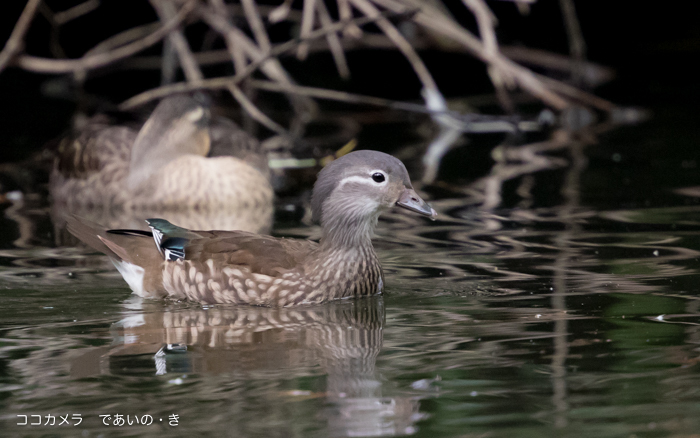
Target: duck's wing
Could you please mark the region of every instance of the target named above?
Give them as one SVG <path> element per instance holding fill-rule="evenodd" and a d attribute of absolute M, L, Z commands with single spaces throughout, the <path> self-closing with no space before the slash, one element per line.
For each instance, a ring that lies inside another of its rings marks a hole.
<path fill-rule="evenodd" d="M 311 241 L 285 239 L 239 231 L 192 231 L 181 228 L 161 219 L 148 219 L 147 221 L 152 229 L 154 238 L 164 258 L 171 261 L 182 259 L 206 263 L 210 261 L 216 266 L 230 266 L 235 265 L 244 267 L 251 272 L 271 276 L 277 276 L 303 265 L 308 255 L 319 245 Z"/>

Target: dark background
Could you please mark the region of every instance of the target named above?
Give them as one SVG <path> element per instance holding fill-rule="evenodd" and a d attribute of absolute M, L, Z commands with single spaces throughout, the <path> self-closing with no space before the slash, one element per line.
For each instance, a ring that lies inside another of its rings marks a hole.
<path fill-rule="evenodd" d="M 617 79 L 594 92 L 621 105 L 633 105 L 651 108 L 658 114 L 670 105 L 687 110 L 690 121 L 694 120 L 698 92 L 696 64 L 700 50 L 700 29 L 696 23 L 697 18 L 688 1 L 665 4 L 627 1 L 619 2 L 585 0 L 576 2 L 577 13 L 586 42 L 588 60 L 616 68 Z M 51 86 L 56 76 L 39 75 L 8 67 L 0 76 L 0 162 L 21 160 L 65 132 L 76 105 L 72 96 L 48 97 L 41 90 Z M 405 100 L 419 100 L 419 83 L 401 55 L 381 50 L 351 52 L 348 57 L 353 78 L 347 84 L 339 80 L 329 56 L 315 55 L 302 63 L 287 57 L 286 66 L 299 83 L 325 87 L 334 87 L 360 93 Z M 499 43 L 545 49 L 559 53 L 568 53 L 568 44 L 558 1 L 538 1 L 532 5 L 529 15 L 523 17 L 510 1 L 490 1 L 489 5 L 499 20 L 498 30 Z M 147 1 L 104 0 L 99 9 L 68 24 L 61 30 L 60 41 L 68 57 L 77 58 L 100 41 L 122 30 L 157 20 Z M 481 64 L 466 55 L 422 52 L 425 60 L 446 96 L 458 96 L 489 93 L 492 89 Z M 86 90 L 116 104 L 143 90 L 158 85 L 159 71 L 122 72 L 101 76 L 87 81 Z M 28 33 L 26 52 L 38 56 L 52 56 L 49 49 L 50 29 L 44 17 L 36 16 Z M 0 41 L 6 41 L 26 2 L 15 0 L 0 2 Z M 446 2 L 451 11 L 470 28 L 475 28 L 473 20 L 457 0 Z M 53 11 L 65 10 L 80 1 L 48 1 Z M 195 25 L 188 28 L 188 35 L 196 41 L 202 30 Z M 157 46 L 145 53 L 157 54 L 161 48 Z M 284 34 L 289 30 L 279 26 L 275 31 Z"/>

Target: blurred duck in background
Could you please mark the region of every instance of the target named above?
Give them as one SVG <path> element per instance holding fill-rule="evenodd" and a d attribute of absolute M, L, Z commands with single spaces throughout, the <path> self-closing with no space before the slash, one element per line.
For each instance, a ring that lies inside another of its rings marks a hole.
<path fill-rule="evenodd" d="M 179 95 L 162 100 L 139 131 L 125 126 L 110 126 L 97 117 L 75 135 L 62 141 L 51 172 L 49 184 L 54 217 L 60 229 L 67 214 L 76 214 L 116 227 L 128 227 L 143 223 L 143 217 L 165 216 L 182 226 L 193 228 L 231 229 L 258 232 L 268 231 L 272 223 L 274 194 L 270 182 L 266 158 L 257 140 L 243 131 L 232 121 L 222 118 L 211 118 L 208 109 L 191 96 Z"/>

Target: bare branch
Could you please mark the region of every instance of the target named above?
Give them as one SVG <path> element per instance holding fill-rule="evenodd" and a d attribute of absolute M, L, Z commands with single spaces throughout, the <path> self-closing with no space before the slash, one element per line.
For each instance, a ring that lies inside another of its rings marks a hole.
<path fill-rule="evenodd" d="M 339 75 L 344 79 L 349 79 L 350 73 L 340 39 L 336 33 L 331 31 L 326 34 L 326 38 L 331 52 L 333 56 Z M 330 15 L 323 1 L 317 2 L 317 8 L 322 28 L 330 27 L 333 23 Z"/>
<path fill-rule="evenodd" d="M 276 92 L 292 92 L 297 94 L 320 99 L 339 101 L 348 103 L 369 105 L 385 107 L 400 110 L 427 114 L 431 112 L 423 105 L 414 103 L 403 102 L 369 96 L 361 95 L 334 90 L 324 89 L 313 87 L 294 85 L 290 87 L 282 87 L 278 84 L 273 82 L 256 80 L 251 80 L 249 85 L 262 90 Z"/>
<path fill-rule="evenodd" d="M 490 56 L 497 56 L 499 50 L 495 30 L 496 20 L 493 14 L 483 0 L 461 0 L 474 15 L 477 21 L 478 26 L 484 49 Z M 488 73 L 493 83 L 502 106 L 507 111 L 511 113 L 514 111 L 514 105 L 507 92 L 507 88 L 514 88 L 514 81 L 511 77 L 504 75 L 502 71 L 495 68 L 489 67 Z"/>
<path fill-rule="evenodd" d="M 302 42 L 297 49 L 297 57 L 300 61 L 306 59 L 308 52 L 308 44 L 303 40 L 306 40 L 313 29 L 316 4 L 316 0 L 304 0 L 303 5 L 300 35 Z"/>
<path fill-rule="evenodd" d="M 100 5 L 100 0 L 87 0 L 85 2 L 68 9 L 64 11 L 60 12 L 54 14 L 54 20 L 58 25 L 62 25 L 68 23 L 68 22 L 87 14 L 98 8 Z"/>
<path fill-rule="evenodd" d="M 187 41 L 181 29 L 173 28 L 168 37 L 175 50 L 178 55 L 179 60 L 188 81 L 193 82 L 200 81 L 204 78 L 198 65 L 192 54 Z M 151 3 L 156 10 L 162 22 L 166 23 L 171 20 L 177 15 L 176 6 L 171 0 L 151 0 Z"/>
<path fill-rule="evenodd" d="M 393 25 L 391 22 L 381 15 L 376 7 L 366 0 L 349 0 L 352 4 L 369 17 L 377 19 L 376 24 L 392 41 L 408 60 L 425 89 L 429 89 L 439 93 L 437 85 L 422 60 L 410 44 Z"/>
<path fill-rule="evenodd" d="M 281 126 L 272 120 L 254 105 L 240 89 L 237 85 L 230 81 L 226 86 L 232 95 L 245 111 L 253 117 L 257 121 L 279 135 L 289 139 L 290 137 L 289 133 Z"/>
<path fill-rule="evenodd" d="M 291 10 L 291 5 L 293 0 L 285 0 L 282 4 L 276 7 L 269 12 L 268 17 L 269 21 L 273 23 L 277 23 L 287 19 L 289 17 Z"/>
<path fill-rule="evenodd" d="M 0 54 L 0 72 L 2 72 L 10 60 L 23 49 L 23 39 L 34 17 L 41 0 L 29 0 L 18 20 L 9 38 Z"/>
<path fill-rule="evenodd" d="M 583 38 L 579 22 L 576 13 L 575 6 L 572 0 L 560 0 L 560 5 L 564 19 L 565 27 L 566 27 L 570 53 L 575 62 L 575 67 L 572 72 L 572 77 L 577 85 L 581 85 L 583 78 L 583 66 L 586 56 L 586 44 Z"/>
<path fill-rule="evenodd" d="M 20 55 L 16 60 L 16 65 L 24 69 L 40 73 L 69 73 L 84 70 L 89 70 L 105 66 L 113 62 L 126 58 L 155 44 L 162 40 L 172 29 L 176 28 L 195 6 L 197 0 L 189 0 L 179 12 L 175 18 L 159 29 L 151 34 L 143 38 L 109 52 L 88 55 L 78 59 L 73 59 L 61 60 L 37 57 L 26 55 Z"/>
<path fill-rule="evenodd" d="M 256 4 L 253 0 L 243 0 L 241 1 L 249 25 L 255 37 L 255 39 L 258 45 L 263 52 L 267 52 L 271 49 L 271 45 L 267 33 L 265 29 Z"/>
<path fill-rule="evenodd" d="M 233 61 L 234 70 L 237 74 L 245 70 L 248 60 L 244 53 L 236 33 L 228 30 L 230 26 L 228 22 L 228 14 L 226 6 L 222 0 L 210 0 L 210 4 L 219 17 L 217 18 L 211 15 L 204 16 L 204 20 L 209 20 L 209 25 L 220 33 L 223 37 L 225 41 L 227 49 L 230 55 L 229 61 Z"/>
<path fill-rule="evenodd" d="M 253 61 L 243 70 L 232 77 L 216 78 L 205 80 L 198 84 L 175 84 L 152 89 L 135 96 L 120 104 L 119 109 L 128 110 L 144 104 L 152 100 L 174 94 L 196 90 L 202 88 L 224 88 L 230 80 L 237 85 L 273 57 L 295 49 L 299 42 L 295 40 L 291 40 L 276 46 L 265 56 L 261 56 Z M 332 26 L 316 30 L 309 35 L 309 40 L 324 37 L 327 32 L 339 32 L 346 26 L 353 24 L 359 26 L 376 21 L 380 17 L 359 17 L 347 22 L 338 22 Z M 227 36 L 231 33 L 232 39 L 236 34 L 235 30 L 229 31 L 230 26 L 226 24 L 224 19 L 205 10 L 201 12 L 210 25 Z M 391 12 L 380 16 L 396 15 Z M 219 23 L 222 19 L 224 23 Z"/>
<path fill-rule="evenodd" d="M 90 55 L 107 52 L 116 48 L 145 37 L 161 28 L 161 22 L 154 22 L 132 28 L 119 33 L 108 38 L 99 43 L 85 53 L 84 57 Z"/>
<path fill-rule="evenodd" d="M 353 14 L 348 0 L 337 0 L 338 9 L 339 13 L 339 17 L 341 21 L 351 21 L 353 17 Z M 362 30 L 356 24 L 351 24 L 343 29 L 343 36 L 356 39 L 362 38 L 363 34 Z"/>
<path fill-rule="evenodd" d="M 278 60 L 262 52 L 241 30 L 230 24 L 226 17 L 216 13 L 214 10 L 201 6 L 200 11 L 201 16 L 209 25 L 223 36 L 226 41 L 228 46 L 239 46 L 245 55 L 256 63 L 256 67 L 250 70 L 247 68 L 243 70 L 249 73 L 240 76 L 240 80 L 242 80 L 259 67 L 265 75 L 271 79 L 281 83 L 290 84 L 293 82 L 291 78 L 283 68 Z M 298 113 L 310 112 L 315 113 L 316 109 L 316 104 L 312 101 L 307 99 L 301 100 L 291 99 L 292 104 Z M 241 70 L 237 70 L 236 76 L 239 76 Z"/>

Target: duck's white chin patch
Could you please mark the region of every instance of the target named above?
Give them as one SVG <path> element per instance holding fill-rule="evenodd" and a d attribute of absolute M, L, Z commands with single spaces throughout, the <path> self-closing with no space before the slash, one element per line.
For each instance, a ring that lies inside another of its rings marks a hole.
<path fill-rule="evenodd" d="M 142 297 L 147 297 L 151 295 L 144 290 L 144 278 L 145 270 L 140 266 L 126 262 L 122 260 L 117 260 L 111 259 L 112 262 L 134 293 Z"/>

